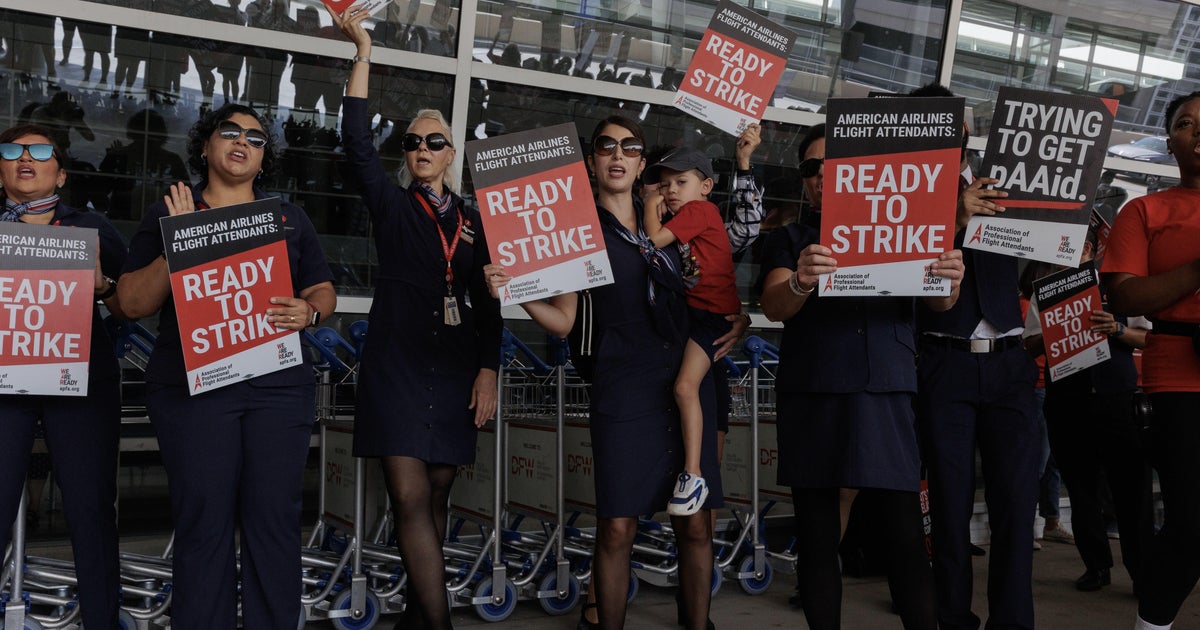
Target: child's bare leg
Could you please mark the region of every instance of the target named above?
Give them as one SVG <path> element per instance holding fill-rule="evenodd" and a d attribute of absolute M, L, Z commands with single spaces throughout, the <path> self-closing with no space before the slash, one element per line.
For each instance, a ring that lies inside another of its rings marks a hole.
<path fill-rule="evenodd" d="M 689 340 L 686 346 L 674 389 L 675 400 L 680 410 L 682 437 L 685 451 L 684 471 L 696 475 L 701 475 L 700 465 L 703 430 L 703 412 L 699 395 L 700 384 L 711 368 L 711 361 L 706 353 L 695 341 Z"/>

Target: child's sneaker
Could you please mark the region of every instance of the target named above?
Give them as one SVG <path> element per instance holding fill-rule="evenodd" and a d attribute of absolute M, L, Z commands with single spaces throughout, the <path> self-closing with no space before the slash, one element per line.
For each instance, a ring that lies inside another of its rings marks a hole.
<path fill-rule="evenodd" d="M 676 516 L 686 516 L 696 513 L 706 500 L 708 493 L 707 485 L 701 476 L 683 472 L 678 476 L 678 483 L 673 496 L 668 503 L 667 510 L 668 514 Z"/>

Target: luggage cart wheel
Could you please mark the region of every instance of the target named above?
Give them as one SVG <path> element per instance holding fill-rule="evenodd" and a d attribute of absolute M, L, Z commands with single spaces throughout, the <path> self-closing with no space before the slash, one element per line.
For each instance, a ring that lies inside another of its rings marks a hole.
<path fill-rule="evenodd" d="M 25 617 L 23 630 L 44 630 L 42 624 L 36 620 L 30 617 Z M 5 630 L 5 625 L 2 618 L 0 618 L 0 630 Z"/>
<path fill-rule="evenodd" d="M 566 595 L 560 598 L 556 597 L 540 598 L 539 602 L 544 612 L 550 615 L 563 615 L 572 611 L 579 602 L 581 595 L 581 589 L 578 579 L 573 575 L 568 575 L 568 585 L 566 591 Z M 539 586 L 539 591 L 557 591 L 557 571 L 552 570 L 543 577 Z"/>
<path fill-rule="evenodd" d="M 504 585 L 504 601 L 500 604 L 485 603 L 475 605 L 474 608 L 479 617 L 485 621 L 492 622 L 498 622 L 506 619 L 514 612 L 517 601 L 517 594 L 515 586 L 511 581 L 506 579 Z M 492 578 L 488 577 L 482 580 L 476 587 L 473 593 L 474 597 L 491 597 L 493 590 Z"/>
<path fill-rule="evenodd" d="M 337 617 L 330 620 L 334 628 L 341 630 L 368 630 L 373 627 L 379 619 L 380 607 L 377 596 L 371 592 L 367 592 L 362 616 L 357 619 L 353 617 Z M 330 610 L 346 610 L 350 608 L 352 594 L 351 589 L 343 590 L 334 600 Z"/>
<path fill-rule="evenodd" d="M 759 595 L 767 591 L 773 580 L 773 568 L 769 562 L 764 562 L 762 576 L 757 578 L 753 576 L 742 578 L 739 581 L 741 587 L 744 592 L 750 595 Z M 739 568 L 739 573 L 751 573 L 754 569 L 754 556 L 746 556 L 741 562 Z"/>
<path fill-rule="evenodd" d="M 715 561 L 713 565 L 712 575 L 711 596 L 715 596 L 720 590 L 723 581 L 723 577 L 720 568 Z"/>
<path fill-rule="evenodd" d="M 627 604 L 632 603 L 639 591 L 640 583 L 636 574 L 631 569 L 630 574 L 630 581 L 627 596 Z"/>

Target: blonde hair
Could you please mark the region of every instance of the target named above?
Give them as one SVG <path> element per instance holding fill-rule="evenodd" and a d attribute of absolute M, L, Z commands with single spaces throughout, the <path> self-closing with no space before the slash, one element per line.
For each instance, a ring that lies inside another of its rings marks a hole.
<path fill-rule="evenodd" d="M 423 109 L 418 111 L 416 115 L 406 129 L 405 133 L 411 132 L 418 122 L 423 119 L 433 120 L 442 127 L 447 138 L 451 140 L 450 148 L 453 148 L 452 132 L 449 123 L 439 110 L 433 109 Z M 456 194 L 460 194 L 460 185 L 458 173 L 453 169 L 453 161 L 447 168 L 443 175 L 443 186 Z M 401 186 L 407 188 L 412 182 L 412 175 L 407 166 L 406 161 L 401 164 L 398 175 Z"/>

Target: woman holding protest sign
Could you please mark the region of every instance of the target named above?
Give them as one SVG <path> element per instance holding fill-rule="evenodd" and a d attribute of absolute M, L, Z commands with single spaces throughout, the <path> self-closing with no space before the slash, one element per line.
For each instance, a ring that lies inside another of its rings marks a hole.
<path fill-rule="evenodd" d="M 271 173 L 276 161 L 273 137 L 266 122 L 252 108 L 232 104 L 203 115 L 189 133 L 189 166 L 202 180 L 193 188 L 177 182 L 162 202 L 149 206 L 133 239 L 118 291 L 127 313 L 139 318 L 159 313 L 158 338 L 146 372 L 147 404 L 169 479 L 175 537 L 173 572 L 172 627 L 181 630 L 237 627 L 238 579 L 235 566 L 235 527 L 241 524 L 241 621 L 246 628 L 295 629 L 300 613 L 300 516 L 303 473 L 314 418 L 315 384 L 311 366 L 305 361 L 291 367 L 191 395 L 160 225 L 160 218 L 266 199 L 258 181 Z M 278 329 L 299 331 L 332 314 L 336 305 L 331 273 L 311 222 L 300 207 L 280 201 L 293 295 L 271 297 L 270 304 L 253 307 Z"/>
<path fill-rule="evenodd" d="M 1153 325 L 1143 352 L 1141 377 L 1154 412 L 1139 419 L 1149 425 L 1148 438 L 1151 462 L 1159 474 L 1165 522 L 1152 541 L 1137 588 L 1140 600 L 1136 627 L 1140 630 L 1168 629 L 1200 575 L 1200 484 L 1196 456 L 1200 449 L 1200 426 L 1195 415 L 1200 402 L 1200 303 L 1195 295 L 1200 288 L 1200 264 L 1195 245 L 1200 234 L 1200 215 L 1195 211 L 1200 199 L 1200 91 L 1173 99 L 1165 112 L 1168 151 L 1176 156 L 1181 185 L 1129 201 L 1114 220 L 1101 270 L 1111 308 L 1117 315 L 1149 317 Z"/>
<path fill-rule="evenodd" d="M 82 618 L 88 628 L 117 628 L 120 597 L 116 503 L 116 481 L 120 415 L 120 372 L 111 340 L 103 324 L 99 307 L 102 303 L 116 318 L 124 318 L 113 277 L 117 276 L 125 260 L 126 248 L 118 232 L 102 215 L 74 209 L 59 202 L 57 192 L 68 178 L 50 129 L 27 124 L 0 132 L 0 186 L 4 201 L 0 221 L 40 225 L 93 228 L 100 233 L 94 278 L 87 396 L 0 395 L 0 428 L 5 436 L 0 442 L 0 550 L 11 541 L 11 529 L 17 514 L 37 424 L 42 424 L 68 521 L 74 553 Z M 20 303 L 20 287 L 6 282 L 9 306 Z"/>
<path fill-rule="evenodd" d="M 597 603 L 585 606 L 579 628 L 619 628 L 624 626 L 631 554 L 639 516 L 659 511 L 671 495 L 684 460 L 673 386 L 687 340 L 687 315 L 677 246 L 658 251 L 649 241 L 642 226 L 642 203 L 632 193 L 645 165 L 645 138 L 639 123 L 621 116 L 611 116 L 596 126 L 586 162 L 596 178 L 597 206 L 615 284 L 592 288 L 583 299 L 574 293 L 522 304 L 531 317 L 555 336 L 589 335 L 588 343 L 573 343 L 573 362 L 589 358 L 577 355 L 581 345 L 593 347 L 590 422 L 595 473 L 598 526 L 591 587 Z M 710 511 L 722 504 L 715 435 L 715 403 L 711 383 L 706 379 L 700 390 L 704 424 L 700 471 L 713 486 L 703 508 L 692 515 L 671 517 L 679 552 L 680 624 L 694 630 L 713 627 L 708 617 L 713 556 Z M 730 350 L 749 324 L 747 316 L 734 314 L 732 331 L 718 339 L 718 359 Z M 489 285 L 495 290 L 512 280 L 501 266 L 492 265 L 487 268 Z M 587 321 L 576 322 L 577 313 Z"/>
<path fill-rule="evenodd" d="M 819 242 L 825 142 L 824 123 L 810 128 L 799 145 L 800 173 L 811 208 L 797 221 L 771 233 L 764 249 L 762 308 L 769 320 L 785 322 L 777 381 L 779 461 L 779 484 L 792 487 L 796 516 L 798 595 L 811 629 L 840 628 L 841 584 L 838 549 L 842 526 L 839 496 L 844 488 L 858 489 L 857 498 L 871 501 L 881 518 L 879 531 L 889 547 L 889 585 L 905 629 L 937 627 L 933 576 L 925 549 L 919 498 L 920 460 L 913 403 L 916 389 L 914 299 L 906 297 L 821 297 L 814 293 L 820 276 L 837 270 L 832 250 Z M 953 292 L 948 298 L 925 298 L 933 309 L 949 309 L 956 300 L 963 270 L 960 250 L 943 253 L 930 267 L 930 274 L 950 279 Z"/>
<path fill-rule="evenodd" d="M 420 110 L 404 134 L 405 165 L 400 172 L 404 188 L 390 183 L 373 141 L 367 107 L 371 38 L 362 25 L 369 12 L 361 3 L 341 14 L 330 12 L 336 25 L 358 47 L 344 101 L 343 140 L 350 171 L 356 175 L 363 199 L 371 214 L 381 268 L 370 316 L 370 334 L 362 352 L 353 454 L 362 457 L 380 457 L 395 516 L 398 547 L 408 573 L 408 603 L 405 624 L 433 629 L 450 628 L 441 543 L 445 534 L 449 494 L 459 465 L 474 463 L 477 431 L 495 414 L 502 322 L 498 301 L 489 296 L 482 271 L 489 258 L 478 212 L 466 206 L 458 194 L 453 165 L 455 153 L 448 124 L 437 110 Z"/>

